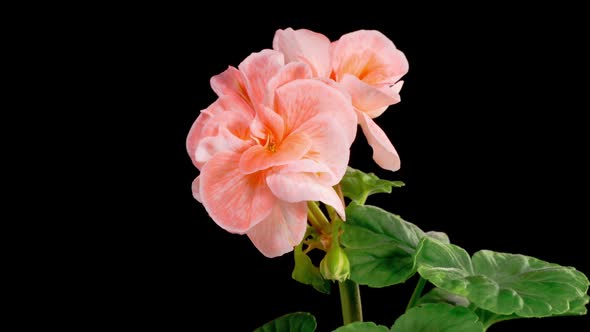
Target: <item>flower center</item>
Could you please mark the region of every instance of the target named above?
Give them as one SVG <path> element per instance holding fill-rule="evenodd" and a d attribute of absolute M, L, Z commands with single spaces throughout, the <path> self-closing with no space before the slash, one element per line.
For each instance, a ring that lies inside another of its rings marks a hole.
<path fill-rule="evenodd" d="M 275 151 L 276 153 L 276 144 L 273 137 L 272 138 L 272 134 L 268 134 L 264 146 L 267 150 L 274 153 Z"/>
<path fill-rule="evenodd" d="M 267 144 L 266 149 L 271 152 L 276 152 L 276 147 L 274 142 L 269 142 L 271 143 Z"/>
<path fill-rule="evenodd" d="M 276 143 L 272 134 L 273 133 L 267 133 L 266 137 L 262 138 L 254 137 L 256 136 L 251 136 L 258 144 L 263 146 L 265 149 L 271 152 L 276 152 Z"/>

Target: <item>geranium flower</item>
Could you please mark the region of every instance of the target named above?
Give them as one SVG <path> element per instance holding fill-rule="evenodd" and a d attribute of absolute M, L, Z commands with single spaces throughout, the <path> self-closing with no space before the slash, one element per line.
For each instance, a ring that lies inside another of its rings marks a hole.
<path fill-rule="evenodd" d="M 400 78 L 407 73 L 409 67 L 405 55 L 395 47 L 392 41 L 378 31 L 361 30 L 343 35 L 339 40 L 332 43 L 324 35 L 304 29 L 296 30 L 290 28 L 276 31 L 273 43 L 273 48 L 283 53 L 287 62 L 295 61 L 307 63 L 311 67 L 314 77 L 335 80 L 350 96 L 358 117 L 358 121 L 373 151 L 373 157 L 377 164 L 383 168 L 394 171 L 400 168 L 400 159 L 394 147 L 383 131 L 373 120 L 384 112 L 388 106 L 400 101 L 399 93 L 403 84 Z"/>
<path fill-rule="evenodd" d="M 213 220 L 221 227 L 232 233 L 247 234 L 256 247 L 267 257 L 275 257 L 290 251 L 303 240 L 307 225 L 307 201 L 319 201 L 332 206 L 344 218 L 344 206 L 332 186 L 338 184 L 345 172 L 349 158 L 349 149 L 356 133 L 356 119 L 350 100 L 336 89 L 318 80 L 310 79 L 311 71 L 306 63 L 295 62 L 285 65 L 283 55 L 277 51 L 266 50 L 251 55 L 236 68 L 231 67 L 221 74 L 212 78 L 211 85 L 220 98 L 199 115 L 187 137 L 187 150 L 194 164 L 202 172 L 193 183 L 193 194 L 203 205 Z"/>

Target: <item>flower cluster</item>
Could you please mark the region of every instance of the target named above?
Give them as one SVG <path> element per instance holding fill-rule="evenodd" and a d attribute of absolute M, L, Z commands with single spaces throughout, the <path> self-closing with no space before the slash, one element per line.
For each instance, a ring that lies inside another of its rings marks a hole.
<path fill-rule="evenodd" d="M 276 31 L 272 48 L 249 55 L 237 68 L 231 67 L 211 79 L 211 87 L 219 98 L 200 113 L 189 133 L 186 144 L 188 153 L 200 173 L 192 185 L 193 196 L 201 203 L 215 222 L 229 232 L 247 235 L 262 254 L 268 257 L 276 257 L 291 251 L 301 242 L 306 232 L 308 201 L 320 201 L 331 207 L 344 219 L 344 203 L 333 187 L 341 181 L 348 164 L 351 144 L 355 138 L 358 123 L 372 148 L 374 161 L 385 169 L 396 171 L 400 166 L 398 154 L 384 132 L 373 120 L 384 112 L 387 107 L 400 101 L 399 93 L 403 83 L 400 79 L 408 70 L 408 63 L 405 57 L 386 36 L 377 31 L 362 30 L 343 35 L 338 41 L 332 42 L 324 35 L 307 30 L 288 29 Z"/>

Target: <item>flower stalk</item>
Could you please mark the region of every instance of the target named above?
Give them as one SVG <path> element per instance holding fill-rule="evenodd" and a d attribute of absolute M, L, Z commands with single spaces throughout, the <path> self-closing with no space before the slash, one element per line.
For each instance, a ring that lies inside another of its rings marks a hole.
<path fill-rule="evenodd" d="M 349 279 L 339 283 L 339 287 L 342 311 L 344 325 L 354 322 L 361 321 L 363 320 L 359 285 L 355 282 Z"/>
<path fill-rule="evenodd" d="M 308 205 L 308 219 L 313 227 L 317 230 L 322 234 L 331 234 L 331 226 L 328 220 L 320 209 L 318 204 L 309 200 Z"/>
<path fill-rule="evenodd" d="M 420 276 L 416 286 L 413 292 L 409 302 L 406 308 L 406 312 L 407 311 L 416 305 L 417 302 L 421 296 L 421 295 L 426 283 L 426 279 Z"/>

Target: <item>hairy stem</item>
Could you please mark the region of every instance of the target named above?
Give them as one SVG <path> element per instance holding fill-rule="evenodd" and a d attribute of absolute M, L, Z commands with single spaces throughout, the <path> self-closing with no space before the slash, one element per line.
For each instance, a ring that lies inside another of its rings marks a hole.
<path fill-rule="evenodd" d="M 408 304 L 406 308 L 406 312 L 410 309 L 415 306 L 422 293 L 424 287 L 426 283 L 426 279 L 425 279 L 420 276 L 420 277 L 415 288 Z"/>
<path fill-rule="evenodd" d="M 331 234 L 331 226 L 328 220 L 317 204 L 314 202 L 308 201 L 308 218 L 313 227 L 322 233 L 327 234 Z"/>
<path fill-rule="evenodd" d="M 339 282 L 339 287 L 341 303 L 342 308 L 343 320 L 345 325 L 350 323 L 363 320 L 362 315 L 362 307 L 361 302 L 359 285 L 355 282 L 349 279 L 343 282 Z"/>

